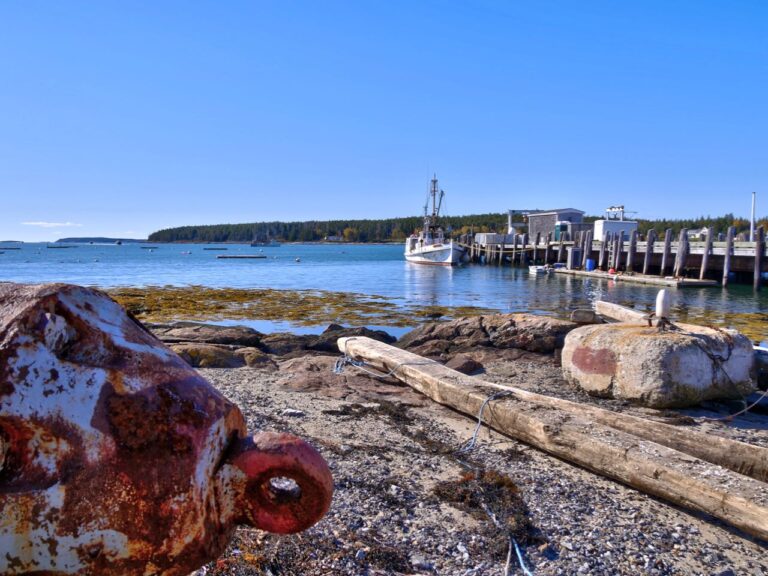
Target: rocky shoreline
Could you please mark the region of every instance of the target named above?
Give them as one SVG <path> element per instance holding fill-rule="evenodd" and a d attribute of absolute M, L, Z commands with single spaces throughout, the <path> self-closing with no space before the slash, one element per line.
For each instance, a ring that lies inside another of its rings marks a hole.
<path fill-rule="evenodd" d="M 240 528 L 224 556 L 198 571 L 196 575 L 329 574 L 422 574 L 479 575 L 503 574 L 509 548 L 508 533 L 514 535 L 526 566 L 535 574 L 757 574 L 768 574 L 767 545 L 701 514 L 692 514 L 564 462 L 483 427 L 472 451 L 460 451 L 472 435 L 476 422 L 428 400 L 392 378 L 377 378 L 352 365 L 333 371 L 340 356 L 334 344 L 341 336 L 365 336 L 389 343 L 394 339 L 384 332 L 332 325 L 321 335 L 263 334 L 246 328 L 181 324 L 148 326 L 245 412 L 249 429 L 291 431 L 315 445 L 331 465 L 337 487 L 329 516 L 303 534 L 282 537 Z M 477 317 L 427 324 L 403 337 L 396 345 L 440 361 L 461 371 L 491 381 L 682 425 L 768 447 L 768 418 L 763 407 L 726 423 L 703 420 L 733 411 L 732 404 L 711 402 L 696 410 L 653 410 L 638 408 L 625 402 L 591 397 L 565 382 L 559 363 L 559 351 L 572 323 L 541 316 L 510 314 Z M 509 574 L 523 573 L 513 552 Z M 495 526 L 484 509 L 490 507 L 500 524 Z"/>

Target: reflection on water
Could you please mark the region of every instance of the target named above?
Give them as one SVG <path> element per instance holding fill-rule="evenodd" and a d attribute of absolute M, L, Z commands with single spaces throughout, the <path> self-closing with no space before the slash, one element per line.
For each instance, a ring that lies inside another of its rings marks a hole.
<path fill-rule="evenodd" d="M 68 250 L 50 250 L 39 244 L 24 244 L 21 250 L 8 251 L 0 256 L 0 280 L 23 282 L 67 282 L 104 287 L 127 286 L 199 285 L 213 287 L 325 290 L 386 296 L 396 305 L 480 307 L 506 312 L 526 311 L 565 316 L 573 309 L 587 307 L 601 299 L 649 311 L 655 302 L 657 287 L 559 275 L 530 275 L 528 270 L 494 265 L 472 265 L 456 267 L 426 266 L 404 262 L 401 245 L 284 245 L 279 248 L 262 248 L 265 260 L 216 260 L 216 254 L 246 254 L 260 251 L 245 245 L 228 245 L 226 252 L 204 251 L 205 245 L 160 245 L 156 250 L 142 250 L 140 245 L 107 246 L 84 245 Z M 736 327 L 757 341 L 768 340 L 768 287 L 756 295 L 747 285 L 727 287 L 670 289 L 673 317 L 680 321 Z"/>

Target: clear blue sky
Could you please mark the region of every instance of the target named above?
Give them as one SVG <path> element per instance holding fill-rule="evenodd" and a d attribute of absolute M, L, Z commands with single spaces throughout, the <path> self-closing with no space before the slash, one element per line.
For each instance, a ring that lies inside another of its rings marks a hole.
<path fill-rule="evenodd" d="M 470 2 L 396 0 L 233 2 L 39 2 L 18 0 L 0 3 L 0 239 L 47 240 L 70 235 L 144 236 L 155 230 L 176 225 L 255 221 L 412 216 L 420 211 L 432 171 L 438 174 L 450 214 L 571 206 L 595 214 L 618 202 L 646 218 L 749 213 L 752 190 L 758 191 L 758 215 L 768 214 L 768 1 L 615 1 L 477 0 Z"/>

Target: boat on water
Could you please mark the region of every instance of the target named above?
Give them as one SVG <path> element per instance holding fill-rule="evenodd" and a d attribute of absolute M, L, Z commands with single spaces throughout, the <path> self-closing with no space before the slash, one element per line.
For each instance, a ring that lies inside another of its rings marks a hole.
<path fill-rule="evenodd" d="M 435 175 L 432 180 L 427 202 L 424 207 L 424 225 L 422 230 L 406 239 L 404 255 L 407 261 L 420 264 L 452 266 L 460 263 L 465 253 L 465 249 L 452 241 L 445 238 L 444 232 L 439 223 L 439 213 L 444 195 L 444 191 L 438 189 L 438 182 Z M 430 197 L 432 205 L 431 214 L 429 210 Z"/>
<path fill-rule="evenodd" d="M 553 271 L 555 269 L 551 266 L 547 265 L 529 265 L 529 274 L 547 274 Z"/>

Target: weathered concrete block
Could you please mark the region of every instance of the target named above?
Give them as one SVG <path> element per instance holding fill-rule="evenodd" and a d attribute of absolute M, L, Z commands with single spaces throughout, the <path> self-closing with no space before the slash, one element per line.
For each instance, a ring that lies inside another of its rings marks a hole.
<path fill-rule="evenodd" d="M 651 407 L 674 407 L 693 406 L 705 400 L 741 398 L 755 389 L 750 376 L 753 360 L 752 345 L 748 338 L 736 332 L 689 325 L 679 325 L 674 329 L 665 331 L 636 324 L 617 323 L 580 327 L 570 332 L 566 337 L 562 355 L 562 368 L 566 379 L 594 395 L 626 399 Z"/>

